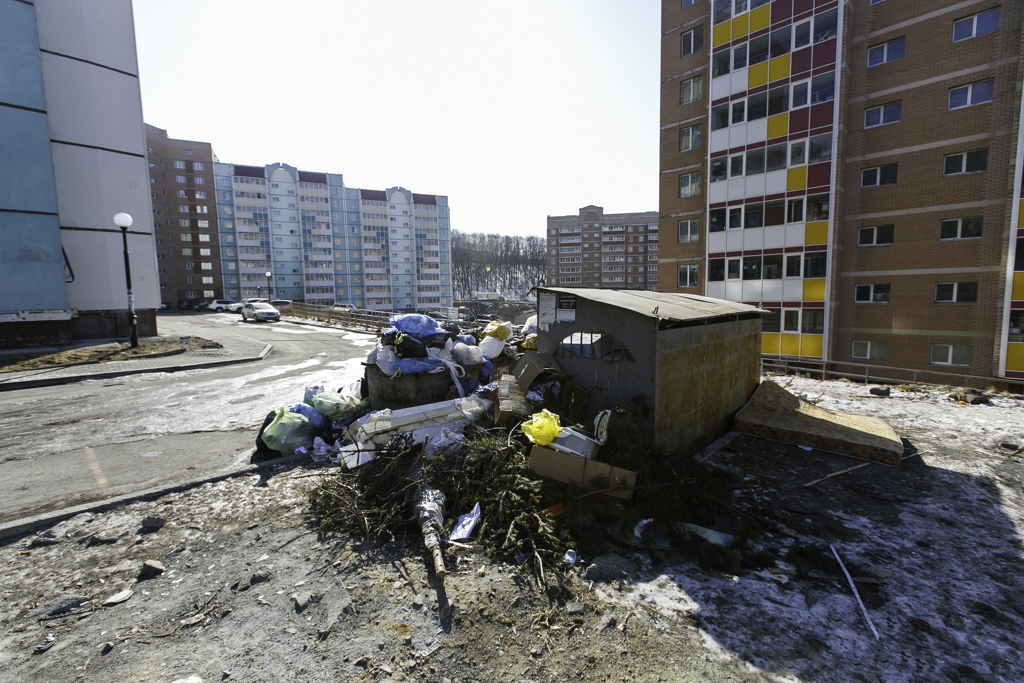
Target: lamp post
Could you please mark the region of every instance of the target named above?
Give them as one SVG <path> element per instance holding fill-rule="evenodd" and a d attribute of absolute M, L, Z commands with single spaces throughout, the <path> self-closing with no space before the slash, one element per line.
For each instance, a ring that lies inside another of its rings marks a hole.
<path fill-rule="evenodd" d="M 127 242 L 127 229 L 133 225 L 133 219 L 129 214 L 121 212 L 116 214 L 113 218 L 113 222 L 121 229 L 122 233 L 124 265 L 125 271 L 127 293 L 130 330 L 130 345 L 133 349 L 138 347 L 137 318 L 135 310 L 132 288 L 129 254 Z"/>
<path fill-rule="evenodd" d="M 268 270 L 265 274 L 268 283 L 267 288 L 268 286 L 268 300 L 273 299 L 272 286 L 271 288 L 272 278 L 272 272 Z"/>

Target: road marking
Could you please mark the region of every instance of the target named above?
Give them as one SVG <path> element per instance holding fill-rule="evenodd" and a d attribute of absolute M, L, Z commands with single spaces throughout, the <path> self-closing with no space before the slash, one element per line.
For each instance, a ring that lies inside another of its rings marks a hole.
<path fill-rule="evenodd" d="M 86 455 L 89 461 L 89 465 L 95 480 L 98 487 L 104 495 L 109 495 L 110 492 L 107 480 L 100 467 L 97 459 L 92 448 L 86 447 L 85 449 Z"/>

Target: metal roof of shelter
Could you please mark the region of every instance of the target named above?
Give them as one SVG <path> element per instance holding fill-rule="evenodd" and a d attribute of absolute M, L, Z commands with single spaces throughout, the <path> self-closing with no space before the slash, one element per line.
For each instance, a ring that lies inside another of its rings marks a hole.
<path fill-rule="evenodd" d="M 753 313 L 766 313 L 763 309 L 741 303 L 689 294 L 661 292 L 646 290 L 624 290 L 548 287 L 536 287 L 535 290 L 573 294 L 581 298 L 629 310 L 656 319 L 683 322 L 731 315 Z"/>

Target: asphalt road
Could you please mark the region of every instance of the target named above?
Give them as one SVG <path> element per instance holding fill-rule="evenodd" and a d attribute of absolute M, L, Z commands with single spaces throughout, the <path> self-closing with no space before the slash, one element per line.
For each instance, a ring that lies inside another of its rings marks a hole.
<path fill-rule="evenodd" d="M 243 323 L 237 314 L 189 313 L 162 314 L 157 321 L 161 334 L 192 335 L 214 340 L 227 333 L 274 344 L 272 353 L 262 361 L 211 369 L 139 375 L 0 393 L 0 523 L 15 519 L 225 471 L 248 457 L 257 429 L 270 410 L 302 400 L 304 387 L 316 383 L 334 389 L 363 375 L 361 363 L 373 345 L 372 334 L 323 329 L 287 323 Z"/>

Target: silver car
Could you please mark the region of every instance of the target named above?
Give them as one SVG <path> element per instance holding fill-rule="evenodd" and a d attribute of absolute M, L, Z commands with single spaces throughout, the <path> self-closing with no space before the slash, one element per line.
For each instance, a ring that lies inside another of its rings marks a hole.
<path fill-rule="evenodd" d="M 251 319 L 255 321 L 260 321 L 277 322 L 280 318 L 280 314 L 278 310 L 269 304 L 265 303 L 257 302 L 255 303 L 247 303 L 242 309 L 242 315 L 243 321 L 247 321 Z"/>

